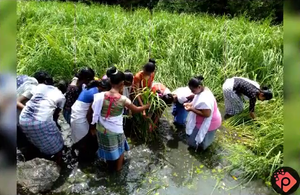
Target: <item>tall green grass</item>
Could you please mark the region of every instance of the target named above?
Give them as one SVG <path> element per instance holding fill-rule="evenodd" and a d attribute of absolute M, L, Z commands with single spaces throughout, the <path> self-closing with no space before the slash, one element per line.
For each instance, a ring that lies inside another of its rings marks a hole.
<path fill-rule="evenodd" d="M 200 74 L 204 76 L 206 85 L 213 91 L 218 100 L 222 101 L 222 84 L 226 78 L 234 76 L 242 76 L 257 80 L 262 84 L 270 85 L 274 92 L 274 100 L 267 103 L 258 103 L 257 108 L 257 122 L 250 124 L 238 122 L 238 120 L 245 120 L 243 115 L 238 116 L 223 124 L 232 130 L 251 137 L 246 144 L 238 143 L 253 152 L 248 156 L 247 150 L 237 151 L 233 150 L 233 155 L 240 155 L 232 164 L 243 164 L 243 168 L 249 172 L 257 172 L 257 176 L 267 179 L 273 166 L 278 166 L 282 163 L 283 121 L 283 67 L 282 63 L 283 37 L 282 26 L 270 26 L 270 21 L 260 22 L 250 22 L 243 17 L 235 18 L 230 20 L 225 17 L 215 17 L 204 15 L 171 14 L 166 12 L 154 12 L 153 19 L 149 22 L 150 14 L 147 9 L 140 9 L 134 12 L 124 11 L 119 7 L 115 7 L 54 2 L 18 2 L 18 36 L 17 41 L 18 73 L 31 74 L 38 69 L 44 69 L 49 71 L 56 77 L 72 78 L 75 70 L 82 66 L 92 66 L 100 77 L 111 63 L 115 63 L 122 69 L 130 69 L 134 72 L 138 71 L 149 58 L 149 45 L 151 44 L 151 56 L 157 60 L 158 67 L 155 80 L 162 82 L 172 89 L 186 85 L 191 76 Z M 250 162 L 258 159 L 262 166 L 258 166 Z M 279 161 L 275 161 L 276 155 L 280 156 Z M 259 128 L 256 124 L 260 124 Z"/>

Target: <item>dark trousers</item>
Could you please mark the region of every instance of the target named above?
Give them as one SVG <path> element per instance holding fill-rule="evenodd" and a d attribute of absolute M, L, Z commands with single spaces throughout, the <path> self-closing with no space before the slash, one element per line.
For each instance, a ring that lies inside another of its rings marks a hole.
<path fill-rule="evenodd" d="M 95 155 L 98 149 L 98 142 L 97 137 L 96 135 L 92 135 L 89 131 L 88 134 L 83 138 L 79 141 L 77 143 L 73 144 L 72 149 L 75 150 L 79 150 L 78 161 L 83 162 L 91 162 L 95 159 Z"/>

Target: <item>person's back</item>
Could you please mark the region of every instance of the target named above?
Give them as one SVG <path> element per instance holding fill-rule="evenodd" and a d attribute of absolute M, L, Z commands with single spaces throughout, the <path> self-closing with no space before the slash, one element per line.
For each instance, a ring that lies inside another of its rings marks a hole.
<path fill-rule="evenodd" d="M 92 87 L 94 88 L 86 89 L 82 90 L 82 91 L 79 96 L 75 103 L 73 104 L 72 108 L 71 117 L 71 121 L 81 122 L 85 122 L 87 120 L 86 117 L 89 108 L 93 101 L 94 95 L 95 94 L 99 92 L 98 87 Z"/>
<path fill-rule="evenodd" d="M 256 86 L 254 81 L 251 82 L 250 80 L 243 79 L 245 78 L 234 77 L 234 83 L 233 90 L 236 91 L 237 94 L 241 94 L 244 95 L 249 98 L 256 98 L 255 95 L 255 94 L 259 92 L 259 86 L 258 84 Z"/>
<path fill-rule="evenodd" d="M 66 99 L 65 105 L 63 109 L 63 115 L 68 124 L 70 124 L 71 116 L 71 108 L 78 98 L 81 92 L 90 81 L 94 80 L 95 74 L 95 73 L 91 68 L 85 67 L 84 67 L 77 73 L 68 87 L 67 91 L 65 95 Z"/>
<path fill-rule="evenodd" d="M 53 120 L 53 115 L 56 108 L 58 108 L 62 109 L 65 102 L 65 98 L 61 91 L 57 88 L 50 85 L 40 84 L 33 88 L 32 92 L 31 92 L 33 96 L 32 97 L 27 103 L 21 114 L 21 117 L 33 118 L 31 119 L 41 121 L 46 121 Z"/>
<path fill-rule="evenodd" d="M 56 87 L 53 86 L 53 79 L 50 77 L 46 79 L 45 84 L 40 84 L 33 88 L 33 89 L 30 93 L 33 95 L 22 110 L 19 120 L 22 131 L 30 141 L 42 154 L 46 159 L 50 159 L 55 160 L 59 164 L 61 163 L 61 159 L 62 151 L 64 143 L 63 139 L 56 122 L 58 117 L 59 112 L 63 107 L 65 102 L 65 98 L 61 91 Z"/>
<path fill-rule="evenodd" d="M 151 90 L 155 93 L 158 92 L 162 94 L 163 95 L 171 94 L 171 91 L 163 84 L 158 82 L 154 82 L 152 85 L 152 86 Z"/>
<path fill-rule="evenodd" d="M 118 94 L 113 93 L 109 92 L 105 92 L 104 97 L 105 97 L 103 103 L 101 114 L 104 117 L 114 117 L 122 115 L 125 107 L 125 102 L 130 100 L 127 97 L 118 93 Z"/>

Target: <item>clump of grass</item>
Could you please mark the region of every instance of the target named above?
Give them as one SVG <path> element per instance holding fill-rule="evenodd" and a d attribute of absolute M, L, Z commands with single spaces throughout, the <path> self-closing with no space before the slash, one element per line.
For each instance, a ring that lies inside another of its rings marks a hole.
<path fill-rule="evenodd" d="M 155 126 L 159 125 L 158 124 L 154 124 L 154 117 L 157 114 L 163 113 L 167 106 L 165 102 L 159 97 L 158 93 L 155 93 L 148 88 L 146 86 L 145 88 L 137 90 L 136 93 L 137 94 L 135 98 L 134 97 L 134 101 L 137 100 L 137 97 L 140 96 L 142 100 L 144 105 L 148 104 L 149 103 L 150 104 L 150 108 L 146 110 L 146 117 L 143 116 L 142 113 L 135 114 L 133 117 L 133 126 L 135 133 L 138 137 L 141 140 L 145 142 L 149 142 L 153 141 L 156 137 L 157 136 L 157 132 L 155 130 Z M 150 124 L 152 127 L 152 129 L 150 129 Z"/>
<path fill-rule="evenodd" d="M 241 168 L 244 170 L 244 176 L 250 178 L 260 178 L 266 181 L 270 181 L 271 176 L 276 169 L 283 165 L 283 109 L 282 105 L 283 101 L 272 101 L 267 104 L 265 103 L 259 103 L 256 107 L 257 119 L 256 121 L 248 120 L 249 114 L 247 108 L 246 108 L 245 112 L 228 120 L 224 124 L 226 127 L 231 128 L 230 130 L 239 135 L 242 141 L 238 143 L 231 143 L 226 146 L 231 150 L 231 154 L 228 159 L 231 163 L 230 169 Z M 245 120 L 246 118 L 247 122 L 240 122 Z"/>

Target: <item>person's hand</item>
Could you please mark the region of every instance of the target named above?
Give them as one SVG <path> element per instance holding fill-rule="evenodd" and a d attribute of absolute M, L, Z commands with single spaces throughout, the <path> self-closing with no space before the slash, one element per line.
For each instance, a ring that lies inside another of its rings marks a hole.
<path fill-rule="evenodd" d="M 146 114 L 145 109 L 142 113 L 142 115 L 145 119 L 146 118 Z"/>
<path fill-rule="evenodd" d="M 250 116 L 252 119 L 256 119 L 254 118 L 256 117 L 254 112 L 250 112 Z"/>
<path fill-rule="evenodd" d="M 194 94 L 191 95 L 185 98 L 188 100 L 189 101 L 193 100 L 194 96 Z"/>
<path fill-rule="evenodd" d="M 190 111 L 192 108 L 192 104 L 190 103 L 184 103 L 184 108 L 188 111 Z"/>
<path fill-rule="evenodd" d="M 150 103 L 149 103 L 145 105 L 145 108 L 148 109 L 150 108 Z M 145 112 L 144 110 L 143 113 Z"/>

